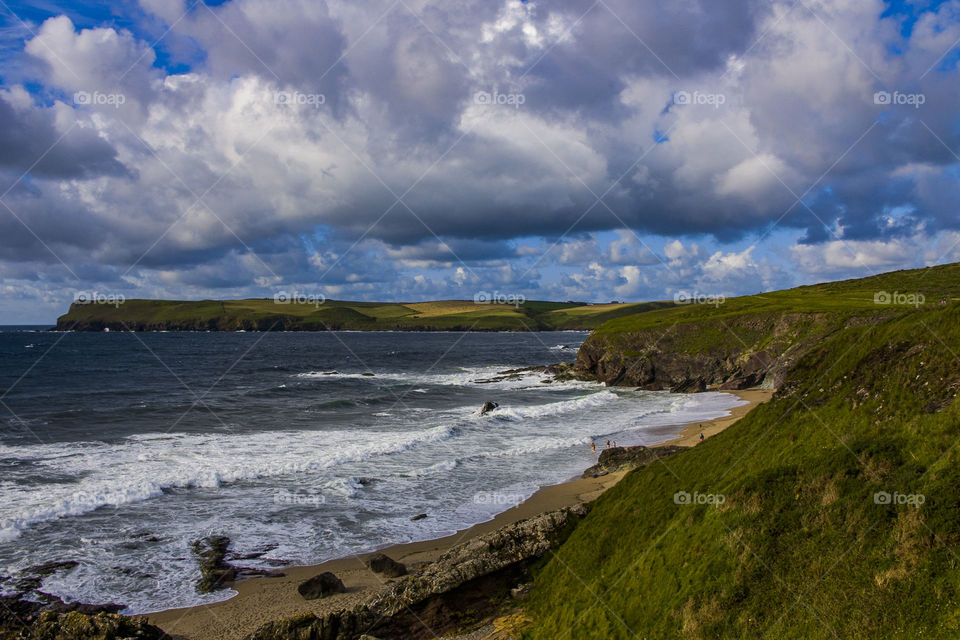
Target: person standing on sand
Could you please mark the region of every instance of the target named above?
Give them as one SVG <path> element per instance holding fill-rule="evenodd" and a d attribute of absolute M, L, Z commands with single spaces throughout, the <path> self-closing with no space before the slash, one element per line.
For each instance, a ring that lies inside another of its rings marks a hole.
<path fill-rule="evenodd" d="M 595 442 L 591 441 L 590 446 L 591 446 L 591 450 L 592 452 L 596 452 L 596 449 Z"/>
<path fill-rule="evenodd" d="M 704 439 L 704 435 L 701 431 L 699 438 L 699 441 L 702 442 L 703 442 L 705 438 Z"/>
<path fill-rule="evenodd" d="M 609 448 L 611 447 L 611 443 L 609 439 L 607 439 L 606 442 L 606 448 L 610 449 Z"/>

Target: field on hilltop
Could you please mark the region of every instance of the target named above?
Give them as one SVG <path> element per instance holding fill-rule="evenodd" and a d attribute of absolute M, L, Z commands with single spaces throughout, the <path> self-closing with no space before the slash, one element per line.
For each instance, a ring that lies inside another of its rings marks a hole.
<path fill-rule="evenodd" d="M 133 299 L 112 304 L 96 302 L 74 303 L 66 314 L 58 319 L 57 328 L 63 330 L 326 330 L 535 330 L 591 329 L 610 319 L 664 305 L 669 303 L 648 303 L 591 305 L 573 302 L 524 301 L 516 304 L 454 300 L 406 303 L 364 302 L 325 300 L 312 301 L 302 298 L 188 301 L 151 300 Z"/>

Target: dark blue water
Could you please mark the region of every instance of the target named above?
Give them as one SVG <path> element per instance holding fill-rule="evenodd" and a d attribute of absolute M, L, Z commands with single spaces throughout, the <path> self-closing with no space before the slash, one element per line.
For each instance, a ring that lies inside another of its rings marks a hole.
<path fill-rule="evenodd" d="M 208 602 L 230 594 L 196 595 L 197 566 L 189 551 L 190 540 L 213 533 L 229 535 L 237 552 L 263 554 L 251 566 L 313 563 L 394 543 L 439 536 L 489 518 L 545 485 L 567 480 L 595 461 L 588 442 L 612 437 L 621 444 L 652 443 L 670 438 L 684 423 L 721 416 L 739 401 L 728 394 L 677 395 L 607 388 L 590 382 L 555 383 L 539 372 L 488 382 L 504 369 L 572 360 L 586 333 L 52 333 L 3 328 L 0 341 L 0 576 L 51 560 L 77 560 L 81 566 L 45 579 L 44 589 L 70 599 L 122 602 L 137 612 Z M 493 413 L 479 417 L 477 409 L 488 399 L 501 404 Z M 430 517 L 412 523 L 411 516 L 425 511 Z"/>

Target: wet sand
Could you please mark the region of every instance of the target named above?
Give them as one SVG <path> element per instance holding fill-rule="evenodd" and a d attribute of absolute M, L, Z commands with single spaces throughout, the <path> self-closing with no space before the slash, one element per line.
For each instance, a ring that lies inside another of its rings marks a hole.
<path fill-rule="evenodd" d="M 150 622 L 160 627 L 173 638 L 185 638 L 191 640 L 239 640 L 265 623 L 309 612 L 321 614 L 352 606 L 388 584 L 389 580 L 368 570 L 362 562 L 367 555 L 349 557 L 311 566 L 283 568 L 284 577 L 266 578 L 252 578 L 235 585 L 236 596 L 218 603 L 163 611 L 148 615 Z M 394 545 L 381 550 L 392 558 L 405 564 L 412 571 L 419 565 L 433 561 L 449 548 L 467 539 L 484 534 L 511 523 L 577 503 L 591 501 L 618 482 L 625 471 L 596 478 L 577 478 L 565 483 L 541 488 L 527 500 L 487 521 L 448 536 L 426 541 Z M 706 438 L 718 433 L 738 420 L 757 404 L 769 399 L 773 392 L 763 390 L 729 391 L 747 401 L 745 405 L 731 409 L 731 416 L 684 426 L 678 437 L 661 444 L 696 446 L 701 431 Z M 347 592 L 322 599 L 306 601 L 297 593 L 297 587 L 302 581 L 325 571 L 331 571 L 339 577 L 347 588 Z"/>

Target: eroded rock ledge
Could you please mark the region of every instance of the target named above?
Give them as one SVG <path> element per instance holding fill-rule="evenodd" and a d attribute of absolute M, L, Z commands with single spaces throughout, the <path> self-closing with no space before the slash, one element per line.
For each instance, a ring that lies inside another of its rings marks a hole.
<path fill-rule="evenodd" d="M 454 546 L 436 560 L 417 572 L 397 580 L 385 591 L 378 593 L 351 609 L 346 609 L 320 617 L 308 614 L 266 624 L 249 636 L 245 640 L 353 640 L 363 634 L 377 635 L 377 630 L 388 630 L 408 614 L 420 620 L 427 602 L 457 593 L 461 589 L 476 585 L 485 579 L 501 575 L 513 581 L 523 574 L 529 564 L 563 542 L 575 526 L 589 511 L 589 505 L 577 505 L 517 522 Z M 404 632 L 402 637 L 418 637 L 412 632 Z M 397 634 L 391 631 L 389 637 Z"/>
<path fill-rule="evenodd" d="M 601 451 L 597 464 L 587 469 L 583 474 L 583 478 L 590 478 L 646 466 L 658 460 L 685 450 L 690 447 L 672 445 L 668 445 L 650 448 L 642 446 L 614 447 Z"/>

